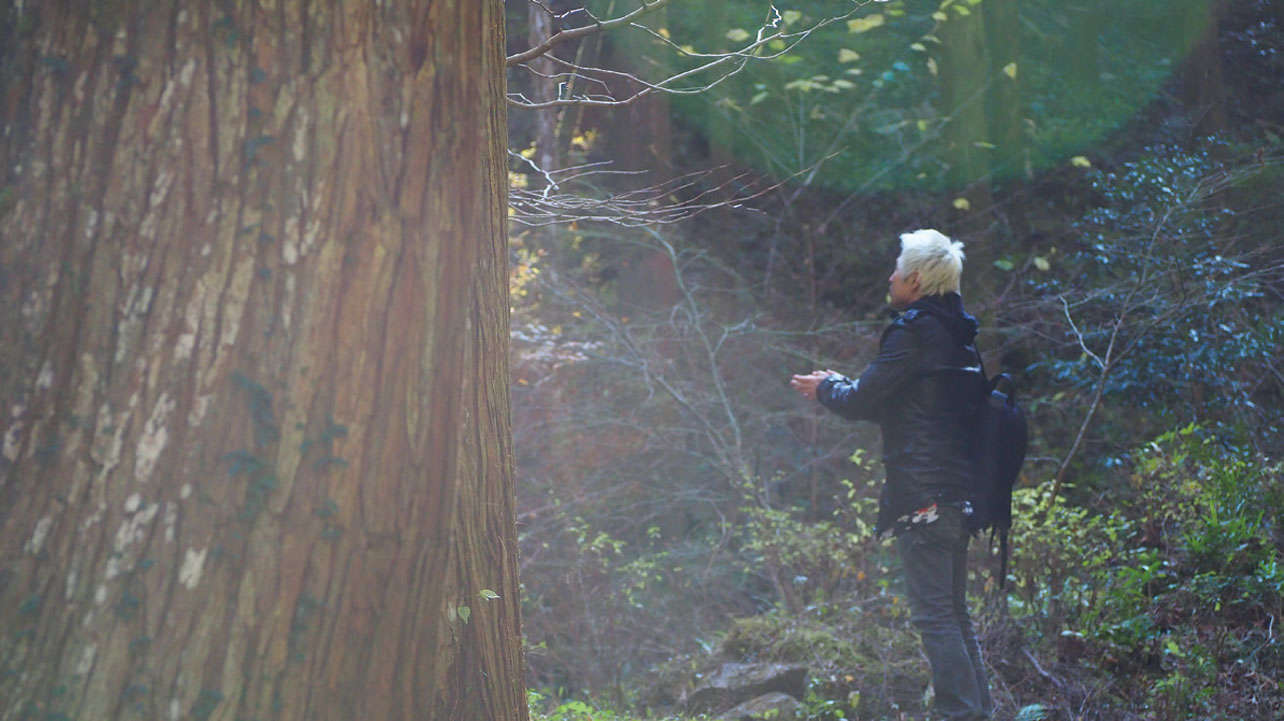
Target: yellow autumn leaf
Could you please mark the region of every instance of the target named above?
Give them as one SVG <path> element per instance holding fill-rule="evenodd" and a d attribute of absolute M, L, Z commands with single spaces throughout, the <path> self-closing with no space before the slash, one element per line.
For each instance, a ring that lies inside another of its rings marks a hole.
<path fill-rule="evenodd" d="M 746 30 L 739 28 L 734 28 L 726 32 L 725 37 L 733 42 L 742 42 L 748 39 L 750 35 Z"/>
<path fill-rule="evenodd" d="M 860 58 L 860 53 L 844 48 L 839 50 L 838 55 L 838 61 L 841 63 L 857 62 Z"/>
<path fill-rule="evenodd" d="M 684 53 L 693 55 L 696 51 L 692 45 L 686 44 L 688 45 L 682 45 L 679 49 Z"/>
<path fill-rule="evenodd" d="M 926 132 L 929 126 L 927 120 L 919 119 L 916 124 L 919 131 L 922 132 Z"/>
<path fill-rule="evenodd" d="M 928 69 L 931 75 L 936 76 L 938 73 L 938 67 L 936 62 L 934 58 L 929 58 L 926 63 Z"/>
<path fill-rule="evenodd" d="M 782 13 L 783 22 L 787 25 L 790 25 L 798 21 L 802 16 L 801 12 L 794 10 L 787 10 Z"/>
<path fill-rule="evenodd" d="M 933 19 L 939 22 L 944 22 L 948 20 L 948 16 L 944 12 L 938 11 L 932 14 Z"/>
<path fill-rule="evenodd" d="M 1009 78 L 1015 79 L 1017 76 L 1017 64 L 1013 62 L 1006 65 L 1002 70 Z"/>
<path fill-rule="evenodd" d="M 953 7 L 956 12 L 961 16 L 968 16 L 971 14 L 971 10 L 967 6 L 955 4 Z"/>
<path fill-rule="evenodd" d="M 926 52 L 926 48 L 923 44 L 919 42 L 914 42 L 909 47 L 913 50 L 920 52 Z"/>
<path fill-rule="evenodd" d="M 953 207 L 959 210 L 965 211 L 970 210 L 970 201 L 964 197 L 956 197 L 952 203 Z"/>
<path fill-rule="evenodd" d="M 1093 166 L 1089 159 L 1081 155 L 1079 156 L 1075 156 L 1070 159 L 1070 164 L 1075 167 L 1088 168 Z"/>
<path fill-rule="evenodd" d="M 661 27 L 656 32 L 662 37 L 666 39 L 670 39 L 670 33 L 667 28 Z"/>
<path fill-rule="evenodd" d="M 862 33 L 885 24 L 885 18 L 880 12 L 866 17 L 849 20 L 847 24 L 850 33 Z"/>
<path fill-rule="evenodd" d="M 1033 260 L 1034 264 L 1038 270 L 1046 272 L 1046 271 L 1050 270 L 1050 263 L 1045 257 L 1036 256 Z"/>

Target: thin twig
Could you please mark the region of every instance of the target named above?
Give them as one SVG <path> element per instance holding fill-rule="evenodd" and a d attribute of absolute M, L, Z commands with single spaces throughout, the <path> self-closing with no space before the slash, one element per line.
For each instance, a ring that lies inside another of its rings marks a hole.
<path fill-rule="evenodd" d="M 551 49 L 559 44 L 600 32 L 627 25 L 640 16 L 661 8 L 668 4 L 670 0 L 653 0 L 649 3 L 645 0 L 639 0 L 641 6 L 622 16 L 607 20 L 596 20 L 588 25 L 559 31 L 542 42 L 525 51 L 506 57 L 506 65 L 510 67 L 548 53 Z"/>

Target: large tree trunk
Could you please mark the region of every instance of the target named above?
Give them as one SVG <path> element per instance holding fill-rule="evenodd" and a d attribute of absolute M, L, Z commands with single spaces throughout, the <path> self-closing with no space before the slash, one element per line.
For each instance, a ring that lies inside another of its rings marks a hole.
<path fill-rule="evenodd" d="M 468 0 L 151 2 L 147 1 L 9 3 L 0 30 L 0 235 L 0 294 L 7 312 L 0 326 L 0 629 L 0 719 L 523 719 L 508 395 L 502 4 Z"/>

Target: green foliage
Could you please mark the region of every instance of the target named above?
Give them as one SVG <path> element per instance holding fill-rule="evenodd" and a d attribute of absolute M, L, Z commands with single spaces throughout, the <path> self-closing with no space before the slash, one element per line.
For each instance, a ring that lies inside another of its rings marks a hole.
<path fill-rule="evenodd" d="M 874 191 L 896 188 L 942 187 L 949 175 L 951 156 L 946 128 L 969 103 L 999 103 L 995 90 L 1020 80 L 1021 139 L 1033 167 L 1055 166 L 1131 122 L 1179 67 L 1187 41 L 1169 9 L 1144 0 L 1092 1 L 1071 6 L 1054 0 L 1021 3 L 1014 58 L 997 58 L 998 37 L 989 38 L 968 67 L 948 67 L 956 59 L 948 46 L 956 25 L 971 24 L 984 35 L 991 11 L 985 3 L 894 1 L 862 8 L 850 21 L 822 27 L 795 47 L 782 40 L 763 49 L 759 55 L 771 57 L 705 93 L 676 97 L 675 108 L 743 163 L 782 175 L 796 172 L 824 160 L 816 181 L 834 189 Z M 762 4 L 751 0 L 695 3 L 670 17 L 673 42 L 705 53 L 741 48 L 761 19 Z M 792 22 L 783 22 L 785 31 L 797 33 L 836 13 L 835 3 L 808 0 L 791 4 Z M 1007 141 L 981 129 L 969 142 L 995 161 L 1013 150 L 996 145 Z M 981 93 L 961 93 L 960 107 L 943 107 L 951 81 L 981 88 Z M 999 174 L 1010 177 L 1024 168 L 1005 166 Z M 1091 26 L 1096 17 L 1111 19 Z"/>
<path fill-rule="evenodd" d="M 1146 156 L 1123 164 L 1116 172 L 1088 171 L 1093 193 L 1103 200 L 1075 225 L 1083 244 L 1061 260 L 1061 272 L 1032 280 L 1042 294 L 1066 296 L 1087 346 L 1104 357 L 1118 317 L 1126 318 L 1114 350 L 1106 393 L 1148 406 L 1170 399 L 1174 386 L 1193 394 L 1195 388 L 1211 407 L 1245 404 L 1254 385 L 1234 371 L 1268 360 L 1282 341 L 1279 310 L 1260 305 L 1268 290 L 1245 256 L 1239 255 L 1220 229 L 1235 220 L 1235 213 L 1217 193 L 1231 186 L 1250 183 L 1264 171 L 1250 167 L 1237 170 L 1224 167 L 1215 159 L 1216 145 L 1209 145 L 1193 152 L 1165 146 L 1148 148 Z M 1045 362 L 1055 382 L 1089 387 L 1096 383 L 1101 369 L 1073 344 L 1072 356 Z"/>
<path fill-rule="evenodd" d="M 1119 535 L 1128 533 L 1126 528 L 1107 523 L 1108 517 L 1093 513 L 1089 509 L 1068 504 L 1064 497 L 1051 498 L 1048 486 L 1035 488 L 1023 487 L 1014 490 L 1013 499 L 1012 555 L 1008 580 L 1013 584 L 1008 600 L 1014 616 L 1034 622 L 1039 633 L 1054 636 L 1062 619 L 1077 609 L 1092 606 L 1098 593 L 1096 580 L 1087 569 L 1110 567 Z"/>
<path fill-rule="evenodd" d="M 852 481 L 844 479 L 840 484 L 845 491 L 841 504 L 833 511 L 834 520 L 811 521 L 806 518 L 802 508 L 771 507 L 757 484 L 745 483 L 742 488 L 745 505 L 741 507 L 742 521 L 736 528 L 739 551 L 734 561 L 748 574 L 763 574 L 780 589 L 780 601 L 796 613 L 805 605 L 821 604 L 835 593 L 840 582 L 850 575 L 862 574 L 862 551 L 870 541 L 872 528 L 868 521 L 874 517 L 877 504 L 872 492 L 877 489 L 877 480 L 859 490 Z"/>
<path fill-rule="evenodd" d="M 1200 603 L 1218 612 L 1228 605 L 1276 612 L 1280 607 L 1279 551 L 1273 539 L 1274 526 L 1284 504 L 1279 485 L 1280 468 L 1232 447 L 1228 447 L 1193 425 L 1162 435 L 1142 453 L 1134 483 L 1143 485 L 1142 501 L 1161 511 L 1165 535 L 1160 541 L 1185 551 L 1178 559 L 1183 578 Z"/>
<path fill-rule="evenodd" d="M 1049 505 L 1046 495 L 1027 488 L 1017 492 L 1011 605 L 1016 616 L 1030 622 L 1042 641 L 1084 659 L 1101 674 L 1119 678 L 1116 703 L 1127 706 L 1127 699 L 1142 698 L 1158 719 L 1218 719 L 1215 700 L 1220 688 L 1234 682 L 1234 669 L 1277 677 L 1279 660 L 1257 655 L 1259 631 L 1284 612 L 1275 523 L 1284 509 L 1278 483 L 1280 468 L 1193 425 L 1164 434 L 1135 453 L 1130 489 L 1115 492 L 1096 513 L 1060 500 Z M 1271 688 L 1268 701 L 1284 709 L 1284 697 Z"/>
<path fill-rule="evenodd" d="M 527 690 L 527 699 L 531 721 L 641 721 L 642 717 L 630 714 L 617 712 L 608 706 L 603 706 L 590 701 L 576 700 L 564 700 L 553 697 L 532 689 Z"/>

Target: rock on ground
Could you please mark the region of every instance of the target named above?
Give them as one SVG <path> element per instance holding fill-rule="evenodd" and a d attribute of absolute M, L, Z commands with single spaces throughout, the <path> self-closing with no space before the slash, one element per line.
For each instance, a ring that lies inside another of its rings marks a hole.
<path fill-rule="evenodd" d="M 808 670 L 805 666 L 782 664 L 750 664 L 728 663 L 704 680 L 687 698 L 687 710 L 692 713 L 714 713 L 768 694 L 777 693 L 801 698 L 805 692 L 805 681 Z"/>
<path fill-rule="evenodd" d="M 720 721 L 759 721 L 765 719 L 772 721 L 796 721 L 802 717 L 802 705 L 796 698 L 784 693 L 774 692 L 751 699 L 716 717 Z"/>

